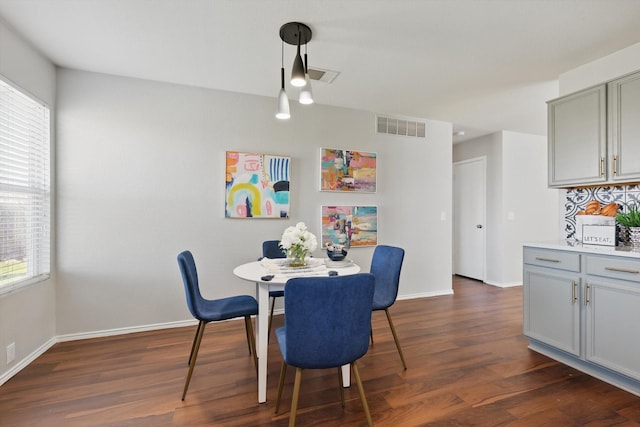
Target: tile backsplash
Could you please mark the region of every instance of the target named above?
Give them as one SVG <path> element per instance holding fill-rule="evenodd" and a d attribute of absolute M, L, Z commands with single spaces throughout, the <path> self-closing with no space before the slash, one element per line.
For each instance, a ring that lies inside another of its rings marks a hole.
<path fill-rule="evenodd" d="M 578 211 L 585 209 L 587 203 L 591 200 L 597 200 L 602 204 L 607 204 L 613 202 L 619 203 L 619 210 L 626 211 L 629 206 L 640 206 L 640 185 L 622 185 L 620 186 L 613 186 L 569 189 L 566 193 L 565 210 L 565 230 L 567 239 L 574 238 L 575 234 L 576 222 L 575 217 Z"/>

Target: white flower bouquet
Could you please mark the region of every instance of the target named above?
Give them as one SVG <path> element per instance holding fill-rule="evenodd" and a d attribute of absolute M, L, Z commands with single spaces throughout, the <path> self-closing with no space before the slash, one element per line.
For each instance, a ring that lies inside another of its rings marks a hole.
<path fill-rule="evenodd" d="M 307 256 L 317 248 L 317 240 L 314 234 L 308 231 L 307 227 L 302 221 L 293 226 L 286 228 L 283 234 L 279 245 L 285 252 L 290 261 L 290 266 L 301 266 L 305 265 Z"/>

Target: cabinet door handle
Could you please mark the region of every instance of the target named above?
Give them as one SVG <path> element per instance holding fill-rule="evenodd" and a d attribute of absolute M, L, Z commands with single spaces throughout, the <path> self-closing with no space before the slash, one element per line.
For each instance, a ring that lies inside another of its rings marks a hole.
<path fill-rule="evenodd" d="M 560 261 L 561 260 L 547 258 L 537 257 L 534 259 L 541 261 L 551 262 L 555 263 L 559 263 Z"/>
<path fill-rule="evenodd" d="M 614 155 L 613 158 L 612 163 L 613 175 L 616 175 L 617 173 L 617 155 Z"/>
<path fill-rule="evenodd" d="M 604 157 L 601 157 L 600 160 L 599 168 L 600 176 L 604 176 Z"/>
<path fill-rule="evenodd" d="M 634 274 L 640 274 L 640 271 L 638 270 L 625 269 L 612 267 L 605 267 L 605 270 L 617 272 L 620 272 Z"/>
<path fill-rule="evenodd" d="M 576 303 L 577 299 L 577 283 L 576 281 L 572 281 L 572 295 L 573 303 Z"/>
<path fill-rule="evenodd" d="M 585 285 L 585 306 L 587 306 L 588 305 L 590 301 L 589 300 L 589 295 L 590 285 L 586 284 Z"/>

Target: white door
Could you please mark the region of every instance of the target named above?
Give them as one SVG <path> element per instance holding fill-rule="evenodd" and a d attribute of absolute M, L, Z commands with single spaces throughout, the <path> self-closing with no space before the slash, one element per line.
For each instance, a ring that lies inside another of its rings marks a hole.
<path fill-rule="evenodd" d="M 455 274 L 484 281 L 485 259 L 485 233 L 486 189 L 485 185 L 486 175 L 486 157 L 482 157 L 454 163 L 453 168 L 453 246 L 454 254 L 453 261 Z"/>

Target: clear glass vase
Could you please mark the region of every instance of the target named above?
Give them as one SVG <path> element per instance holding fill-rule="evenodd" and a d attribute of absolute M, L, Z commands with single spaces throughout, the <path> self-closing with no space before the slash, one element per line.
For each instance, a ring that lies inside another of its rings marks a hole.
<path fill-rule="evenodd" d="M 288 254 L 289 266 L 292 267 L 302 267 L 306 265 L 307 261 L 307 257 L 308 251 L 302 248 L 291 248 Z"/>
<path fill-rule="evenodd" d="M 292 257 L 294 258 L 289 258 L 289 266 L 292 267 L 302 267 L 306 265 L 306 261 L 304 257 Z"/>

